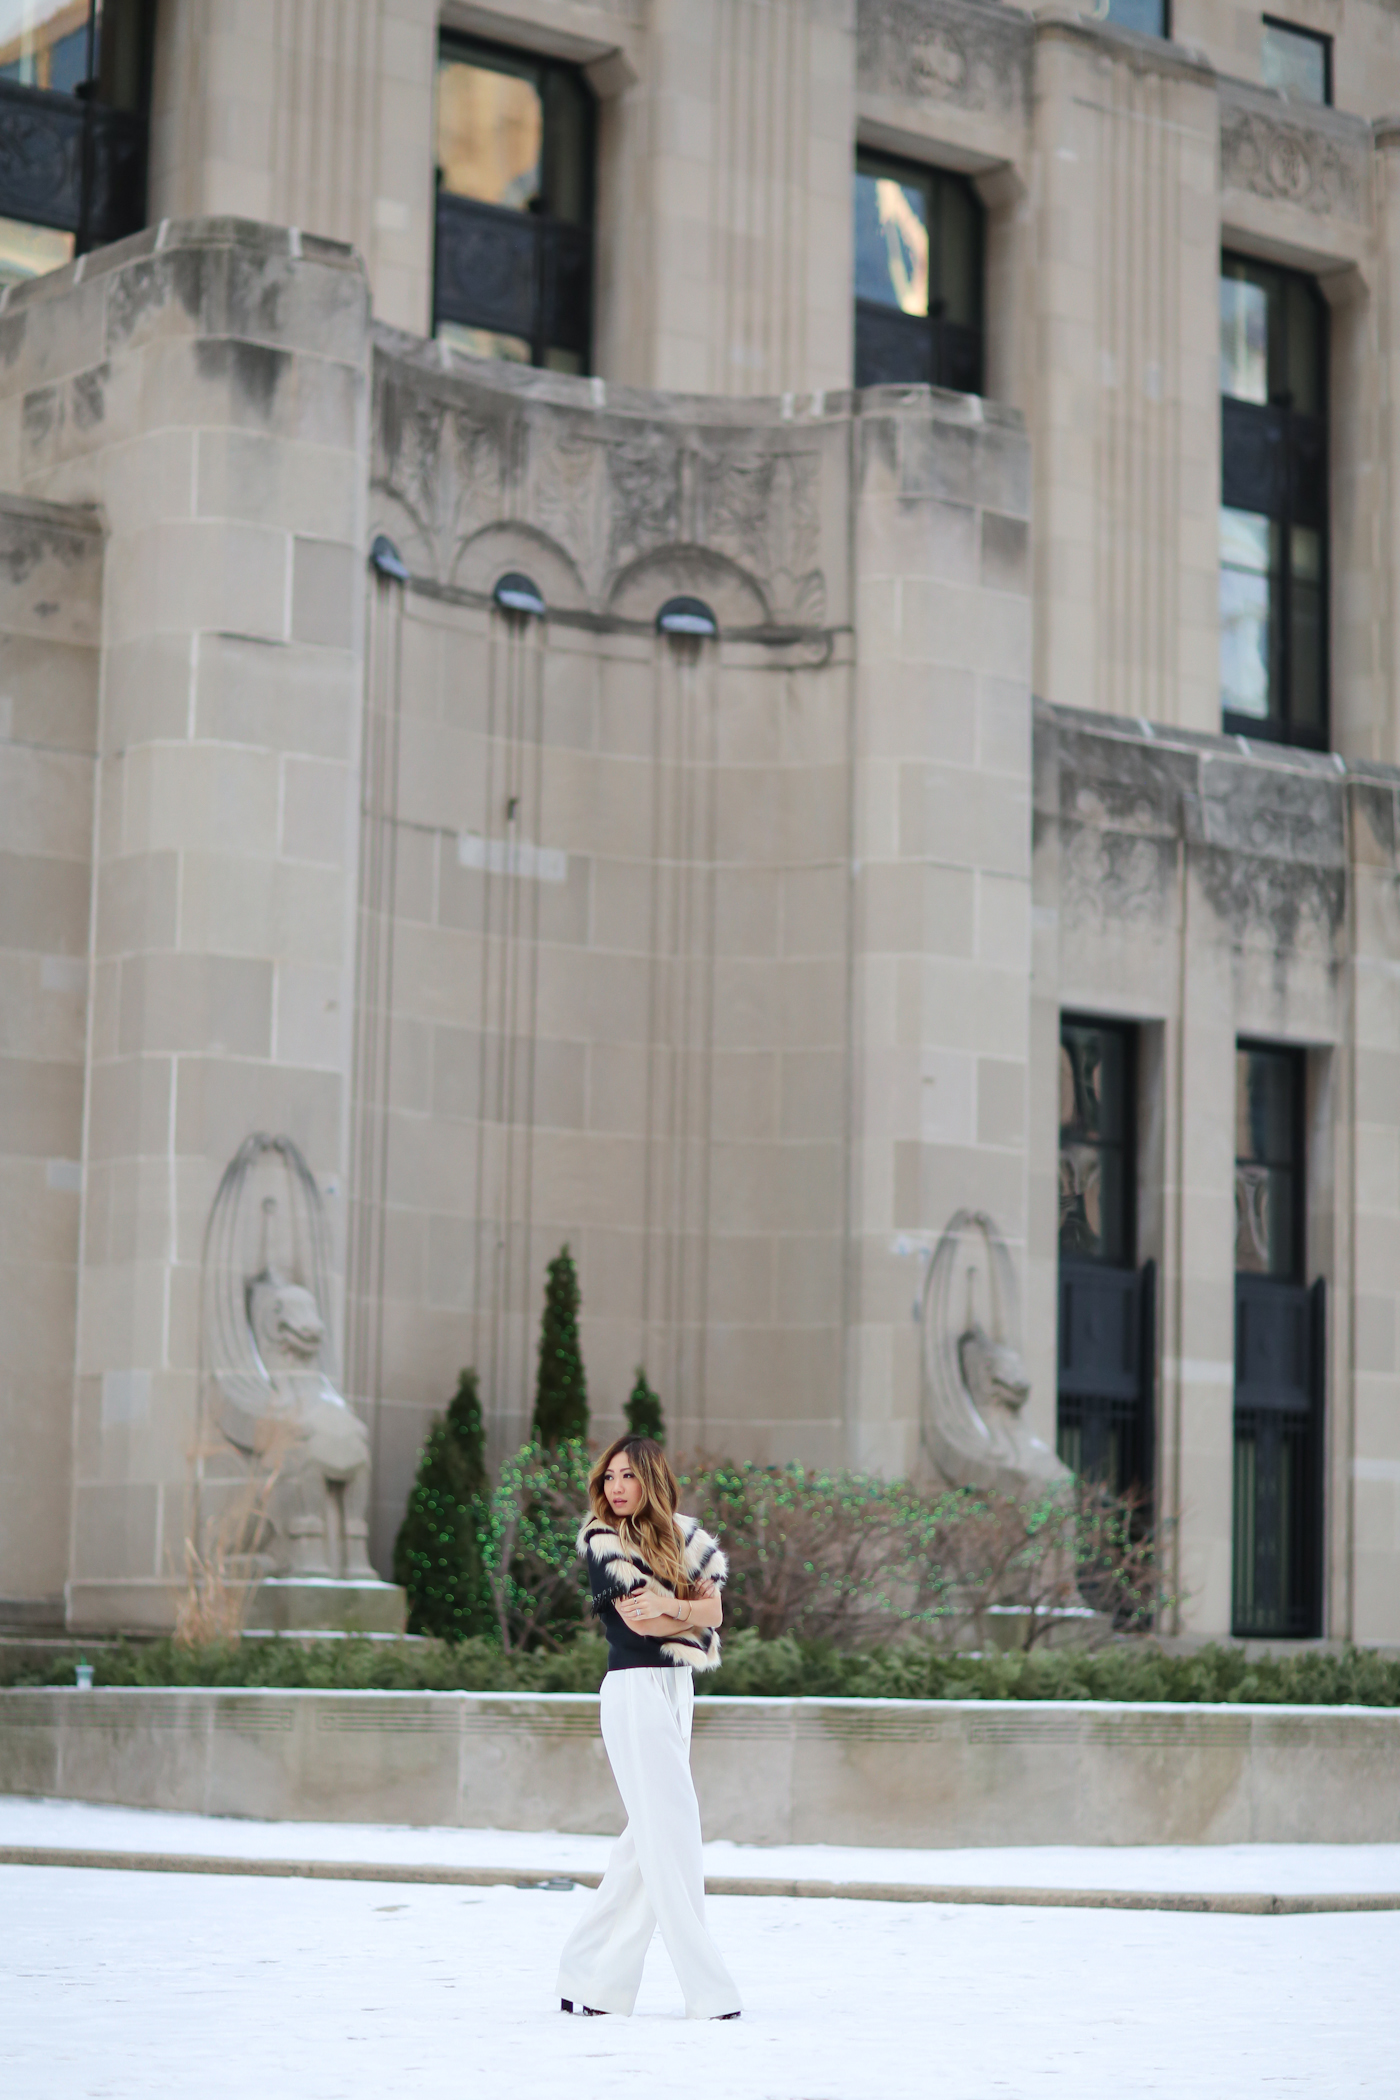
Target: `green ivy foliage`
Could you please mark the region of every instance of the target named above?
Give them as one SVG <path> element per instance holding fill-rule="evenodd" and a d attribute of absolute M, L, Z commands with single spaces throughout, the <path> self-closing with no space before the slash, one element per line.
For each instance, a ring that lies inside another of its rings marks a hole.
<path fill-rule="evenodd" d="M 489 1633 L 496 1620 L 483 1558 L 482 1537 L 486 1529 L 490 1488 L 485 1461 L 485 1435 L 475 1370 L 464 1369 L 445 1418 L 434 1426 L 425 1442 L 393 1556 L 394 1579 L 408 1593 L 409 1631 L 456 1641 Z"/>
<path fill-rule="evenodd" d="M 588 1603 L 587 1579 L 577 1549 L 579 1527 L 587 1504 L 588 1450 L 581 1438 L 570 1438 L 552 1448 L 540 1439 L 526 1445 L 502 1466 L 498 1484 L 487 1505 L 481 1539 L 481 1556 L 492 1603 L 495 1632 L 503 1653 L 558 1648 L 576 1633 L 586 1618 Z"/>

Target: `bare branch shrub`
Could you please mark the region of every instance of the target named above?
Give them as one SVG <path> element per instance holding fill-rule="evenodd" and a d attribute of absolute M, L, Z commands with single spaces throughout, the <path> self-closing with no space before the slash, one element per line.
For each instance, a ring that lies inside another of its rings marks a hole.
<path fill-rule="evenodd" d="M 241 1638 L 249 1603 L 262 1574 L 255 1564 L 256 1548 L 267 1527 L 272 1494 L 297 1435 L 295 1424 L 272 1416 L 261 1424 L 256 1459 L 199 1537 L 187 1536 L 184 1542 L 185 1589 L 177 1609 L 174 1638 L 180 1647 L 195 1648 L 211 1642 L 237 1643 Z M 229 1457 L 229 1447 L 222 1438 L 202 1446 L 192 1457 L 197 1470 L 203 1458 Z"/>
<path fill-rule="evenodd" d="M 725 1617 L 735 1628 L 752 1627 L 765 1639 L 790 1634 L 854 1649 L 913 1633 L 949 1646 L 1035 1646 L 1073 1613 L 1083 1638 L 1149 1629 L 1166 1602 L 1147 1512 L 1136 1498 L 1116 1498 L 1085 1481 L 1028 1501 L 969 1489 L 929 1492 L 863 1475 L 701 1460 L 690 1465 L 682 1480 L 683 1502 L 719 1537 L 731 1563 Z"/>

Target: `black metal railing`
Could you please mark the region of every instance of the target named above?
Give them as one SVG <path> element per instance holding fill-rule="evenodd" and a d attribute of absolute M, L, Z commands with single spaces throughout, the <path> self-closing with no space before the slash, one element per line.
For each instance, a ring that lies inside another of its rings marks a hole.
<path fill-rule="evenodd" d="M 146 117 L 85 100 L 0 80 L 0 216 L 74 233 L 78 253 L 139 231 L 145 222 L 148 127 Z"/>
<path fill-rule="evenodd" d="M 590 230 L 543 214 L 521 212 L 461 198 L 440 190 L 437 198 L 434 318 L 518 339 L 526 345 L 532 362 L 542 365 L 550 349 L 570 353 L 587 368 L 591 331 L 592 243 Z"/>
<path fill-rule="evenodd" d="M 1146 1506 L 1152 1496 L 1154 1455 L 1155 1267 L 1150 1261 L 1138 1270 L 1062 1259 L 1059 1266 L 1058 1377 L 1058 1453 L 1080 1477 L 1098 1482 L 1114 1494 L 1137 1494 Z"/>
<path fill-rule="evenodd" d="M 855 382 L 858 388 L 886 384 L 926 384 L 975 395 L 982 390 L 982 330 L 944 318 L 909 315 L 869 300 L 856 301 Z"/>
<path fill-rule="evenodd" d="M 1233 1630 L 1237 1636 L 1305 1638 L 1321 1631 L 1322 1499 L 1325 1285 L 1295 1286 L 1265 1277 L 1239 1275 L 1236 1279 L 1236 1372 L 1234 1421 Z"/>

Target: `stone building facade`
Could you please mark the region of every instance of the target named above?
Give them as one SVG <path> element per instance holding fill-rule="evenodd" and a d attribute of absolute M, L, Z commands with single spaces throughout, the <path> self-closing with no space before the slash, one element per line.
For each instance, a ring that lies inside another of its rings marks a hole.
<path fill-rule="evenodd" d="M 251 1131 L 286 1132 L 312 1163 L 332 1226 L 346 1387 L 372 1431 L 381 1567 L 423 1432 L 465 1362 L 480 1369 L 498 1451 L 525 1427 L 543 1263 L 567 1240 L 579 1262 L 595 1421 L 610 1426 L 642 1361 L 682 1448 L 908 1472 L 926 1464 L 921 1363 L 927 1257 L 954 1212 L 989 1212 L 1014 1257 L 1036 1433 L 1151 1497 L 1169 1536 L 1182 1631 L 1400 1642 L 1400 907 L 1395 188 L 1400 22 L 1387 6 L 1299 0 L 1292 29 L 1222 0 L 1109 0 L 1107 17 L 985 0 L 503 0 L 493 8 L 417 0 L 159 0 L 139 107 L 96 111 L 88 172 L 143 125 L 146 184 L 46 206 L 0 163 L 0 678 L 0 1086 L 0 1612 L 17 1624 L 168 1625 L 180 1587 L 200 1401 L 202 1236 L 222 1170 Z M 16 94 L 34 125 L 70 120 L 49 55 Z"/>

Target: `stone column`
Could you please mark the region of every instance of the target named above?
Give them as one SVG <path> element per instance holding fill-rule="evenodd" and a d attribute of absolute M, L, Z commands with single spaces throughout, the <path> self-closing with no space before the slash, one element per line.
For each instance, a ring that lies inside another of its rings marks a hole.
<path fill-rule="evenodd" d="M 50 1627 L 61 1622 L 68 1547 L 71 1401 L 80 1205 L 94 746 L 96 729 L 103 546 L 96 512 L 0 497 L 0 1001 L 5 1016 L 0 1041 L 0 1327 L 5 1339 L 0 1387 L 0 1615 L 6 1623 Z"/>
<path fill-rule="evenodd" d="M 642 78 L 609 108 L 609 149 L 630 176 L 609 186 L 614 214 L 625 215 L 630 235 L 625 247 L 606 223 L 600 228 L 610 259 L 606 302 L 599 316 L 598 367 L 609 379 L 681 392 L 750 395 L 838 388 L 851 381 L 850 236 L 854 138 L 854 8 L 850 0 L 656 0 L 641 49 Z"/>
<path fill-rule="evenodd" d="M 852 1001 L 855 1039 L 848 1368 L 850 1461 L 886 1473 L 905 1473 L 919 1458 L 920 1326 L 915 1315 L 929 1250 L 959 1207 L 989 1212 L 1010 1244 L 1024 1294 L 1028 1196 L 1027 1107 L 1030 1011 L 1030 741 L 1029 450 L 1019 416 L 982 402 L 935 395 L 930 402 L 889 389 L 863 394 L 855 434 L 854 524 L 857 625 L 855 924 Z M 1053 1443 L 1054 1391 L 1035 1393 L 1031 1425 Z"/>
<path fill-rule="evenodd" d="M 1400 1332 L 1397 1328 L 1396 1257 L 1400 1244 L 1400 1049 L 1400 923 L 1395 905 L 1400 888 L 1400 796 L 1393 776 L 1354 782 L 1351 789 L 1352 916 L 1351 1005 L 1353 1119 L 1350 1134 L 1352 1349 L 1350 1393 L 1342 1385 L 1334 1357 L 1334 1389 L 1340 1387 L 1331 1436 L 1331 1633 L 1366 1643 L 1400 1643 L 1400 1589 L 1395 1578 L 1397 1542 L 1400 1538 Z"/>
<path fill-rule="evenodd" d="M 434 100 L 438 15 L 434 0 L 263 0 L 261 5 L 230 5 L 227 0 L 163 0 L 153 88 L 149 211 L 152 219 L 226 213 L 287 225 L 353 245 L 366 260 L 377 316 L 392 325 L 426 333 L 430 325 L 434 200 Z"/>
<path fill-rule="evenodd" d="M 345 1166 L 353 984 L 354 866 L 363 627 L 367 302 L 362 268 L 345 248 L 235 221 L 167 225 L 12 292 L 0 318 L 6 349 L 0 442 L 25 493 L 101 504 L 108 528 L 93 854 L 95 866 L 75 1413 L 74 1555 L 67 1584 L 73 1625 L 168 1626 L 180 1586 L 199 1385 L 199 1284 L 203 1229 L 221 1170 L 250 1131 L 287 1132 L 309 1157 L 335 1217 Z"/>
<path fill-rule="evenodd" d="M 1212 73 L 1172 44 L 1096 30 L 1056 4 L 1040 10 L 1035 77 L 1037 377 L 1028 416 L 1036 456 L 1036 691 L 1044 699 L 1213 732 L 1219 724 L 1216 589 L 1219 483 L 1217 108 Z"/>

